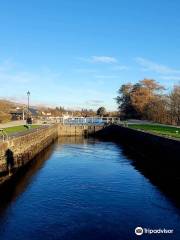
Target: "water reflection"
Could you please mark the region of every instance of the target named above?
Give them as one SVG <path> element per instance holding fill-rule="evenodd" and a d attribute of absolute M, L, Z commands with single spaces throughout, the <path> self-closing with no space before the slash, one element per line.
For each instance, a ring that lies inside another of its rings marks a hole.
<path fill-rule="evenodd" d="M 140 172 L 167 197 L 180 210 L 180 193 L 179 189 L 180 183 L 180 176 L 178 168 L 167 165 L 158 164 L 159 159 L 153 159 L 153 165 L 145 156 L 140 156 L 140 152 L 138 152 L 133 148 L 123 144 L 123 143 L 120 144 L 116 142 L 115 144 L 118 146 L 120 152 L 129 159 L 130 163 Z M 29 166 L 21 171 L 18 176 L 13 179 L 8 185 L 0 189 L 0 214 L 2 214 L 8 205 L 22 194 L 33 180 L 38 172 L 44 165 L 46 161 L 50 158 L 56 146 L 58 149 L 62 148 L 62 145 L 78 145 L 84 146 L 88 145 L 89 139 L 78 136 L 76 137 L 66 137 L 60 138 L 53 144 L 47 148 L 35 158 Z M 98 144 L 96 143 L 104 140 L 100 140 L 93 138 L 90 139 L 91 144 Z M 77 150 L 77 146 L 75 146 L 75 150 Z"/>
<path fill-rule="evenodd" d="M 99 240 L 103 239 L 124 240 L 135 239 L 134 232 L 134 227 L 141 225 L 145 227 L 163 227 L 174 228 L 177 232 L 180 227 L 179 218 L 180 214 L 179 193 L 178 189 L 179 183 L 179 179 L 176 168 L 169 171 L 168 165 L 152 164 L 134 150 L 125 145 L 112 142 L 108 142 L 96 139 L 87 139 L 80 137 L 59 138 L 57 142 L 48 148 L 37 157 L 29 167 L 25 170 L 0 193 L 0 238 L 3 240 L 45 239 L 49 240 L 53 239 L 70 240 Z M 173 238 L 169 236 L 165 239 L 179 239 L 177 234 Z M 153 163 L 158 160 L 153 159 Z M 15 236 L 12 231 L 16 232 Z"/>
<path fill-rule="evenodd" d="M 161 191 L 163 195 L 169 199 L 174 205 L 177 209 L 177 210 L 180 215 L 180 192 L 179 188 L 180 184 L 180 162 L 174 161 L 168 157 L 164 157 L 162 158 L 158 155 L 157 157 L 153 152 L 151 156 L 145 154 L 145 152 L 141 151 L 140 152 L 140 148 L 136 149 L 136 147 L 131 144 L 130 146 L 122 141 L 115 141 L 111 140 L 111 142 L 114 142 L 119 149 L 120 153 L 121 153 L 128 159 L 132 166 L 144 176 L 155 186 Z M 99 140 L 105 142 L 109 142 L 109 140 L 104 140 L 106 139 L 99 138 Z"/>
<path fill-rule="evenodd" d="M 88 139 L 81 136 L 70 136 L 66 137 L 62 137 L 58 138 L 57 143 L 58 145 L 67 144 L 79 144 L 81 145 L 86 144 L 88 143 Z M 91 142 L 95 141 L 93 142 L 96 142 L 96 139 L 93 139 L 92 137 Z"/>
<path fill-rule="evenodd" d="M 180 166 L 173 164 L 173 158 L 172 160 L 168 159 L 159 159 L 159 156 L 154 156 L 153 159 L 149 158 L 145 155 L 141 156 L 141 153 L 135 149 L 126 145 L 127 144 L 120 143 L 122 144 L 116 143 L 123 155 L 127 157 L 133 166 L 142 174 L 167 197 L 179 210 L 178 211 L 180 215 L 180 192 L 179 188 L 180 184 L 180 176 L 179 172 L 180 170 Z"/>
<path fill-rule="evenodd" d="M 2 187 L 0 189 L 0 216 L 2 215 L 11 202 L 15 201 L 26 189 L 30 183 L 32 183 L 33 180 L 38 172 L 43 166 L 48 159 L 49 159 L 53 152 L 55 145 L 56 144 L 52 144 L 52 145 L 48 147 L 44 150 L 36 157 L 34 159 L 30 164 L 19 172 L 17 176 L 16 176 L 9 182 Z"/>
<path fill-rule="evenodd" d="M 0 215 L 4 214 L 4 212 L 11 202 L 15 201 L 26 189 L 30 183 L 31 183 L 38 173 L 39 170 L 43 167 L 45 163 L 51 156 L 56 146 L 57 147 L 58 145 L 58 149 L 62 148 L 62 144 L 66 145 L 67 144 L 73 144 L 77 145 L 78 144 L 83 145 L 87 144 L 87 139 L 80 136 L 76 136 L 78 137 L 63 137 L 56 140 L 56 142 L 49 146 L 45 149 L 36 157 L 34 159 L 29 165 L 22 170 L 9 182 L 2 187 L 0 189 Z M 95 138 L 91 142 L 96 142 Z"/>

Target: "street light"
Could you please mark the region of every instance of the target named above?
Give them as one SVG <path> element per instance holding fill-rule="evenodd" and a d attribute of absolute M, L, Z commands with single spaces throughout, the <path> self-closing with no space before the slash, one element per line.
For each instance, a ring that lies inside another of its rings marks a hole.
<path fill-rule="evenodd" d="M 29 114 L 29 101 L 30 95 L 30 91 L 27 92 L 28 102 L 28 116 Z"/>

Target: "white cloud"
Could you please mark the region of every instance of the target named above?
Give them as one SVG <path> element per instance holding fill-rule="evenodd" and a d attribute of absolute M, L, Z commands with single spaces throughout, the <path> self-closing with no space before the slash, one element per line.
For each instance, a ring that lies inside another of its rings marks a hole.
<path fill-rule="evenodd" d="M 87 108 L 88 105 L 95 109 L 100 105 L 108 106 L 114 103 L 113 98 L 113 94 L 105 91 L 101 91 L 101 85 L 106 83 L 105 79 L 101 79 L 102 75 L 99 79 L 93 79 L 94 75 L 100 74 L 98 69 L 85 69 L 81 68 L 77 69 L 77 71 L 86 73 L 88 79 L 79 80 L 75 78 L 74 82 L 70 78 L 70 83 L 66 75 L 60 74 L 59 71 L 55 72 L 50 69 L 46 67 L 39 67 L 39 69 L 34 70 L 20 63 L 9 61 L 0 62 L 0 95 L 2 98 L 11 99 L 14 101 L 27 104 L 27 98 L 26 93 L 28 89 L 31 93 L 31 98 L 30 105 L 40 105 L 57 106 L 61 105 L 62 106 L 74 108 L 75 106 L 79 106 L 79 108 Z M 97 65 L 90 65 L 95 68 Z M 111 68 L 112 64 L 107 66 Z M 87 105 L 86 106 L 85 101 L 87 101 Z M 68 86 L 72 83 L 71 87 Z M 104 102 L 100 101 L 103 100 Z"/>
<path fill-rule="evenodd" d="M 101 100 L 89 100 L 84 103 L 89 107 L 97 107 L 103 104 L 105 102 Z"/>
<path fill-rule="evenodd" d="M 97 63 L 117 63 L 118 62 L 116 58 L 109 56 L 92 56 L 91 59 L 92 62 Z"/>
<path fill-rule="evenodd" d="M 17 71 L 16 68 L 16 64 L 9 60 L 6 60 L 0 64 L 0 82 L 1 84 L 6 83 L 4 84 L 11 83 L 18 83 L 16 84 L 23 83 L 21 84 L 26 83 L 29 81 L 30 76 L 31 75 L 24 71 Z"/>
<path fill-rule="evenodd" d="M 180 76 L 160 76 L 159 78 L 163 80 L 166 80 L 171 81 L 169 80 L 174 81 L 180 81 Z"/>
<path fill-rule="evenodd" d="M 180 74 L 180 70 L 177 70 L 167 66 L 160 64 L 157 63 L 150 60 L 139 57 L 138 57 L 135 59 L 138 64 L 142 67 L 142 70 L 146 71 L 150 71 L 160 74 Z"/>
<path fill-rule="evenodd" d="M 74 69 L 75 72 L 82 73 L 86 73 L 84 74 L 90 73 L 94 73 L 98 71 L 94 69 L 80 68 Z"/>
<path fill-rule="evenodd" d="M 96 75 L 93 77 L 100 79 L 112 79 L 119 78 L 119 76 L 113 75 Z"/>
<path fill-rule="evenodd" d="M 129 70 L 129 67 L 125 65 L 115 65 L 117 66 L 113 66 L 112 69 L 113 70 L 118 70 L 116 71 L 120 70 L 119 71 Z"/>
<path fill-rule="evenodd" d="M 43 82 L 47 82 L 51 81 L 51 82 L 56 79 L 59 79 L 60 75 L 59 73 L 55 73 L 51 71 L 51 70 L 47 68 L 41 69 L 37 72 L 32 72 L 24 70 L 23 69 L 18 67 L 16 64 L 8 60 L 6 60 L 0 64 L 0 83 L 1 85 L 16 84 L 26 84 L 42 82 L 43 79 Z"/>
<path fill-rule="evenodd" d="M 110 64 L 117 63 L 118 61 L 115 57 L 109 56 L 92 56 L 88 58 L 84 58 L 80 57 L 77 59 L 91 63 L 101 63 Z"/>

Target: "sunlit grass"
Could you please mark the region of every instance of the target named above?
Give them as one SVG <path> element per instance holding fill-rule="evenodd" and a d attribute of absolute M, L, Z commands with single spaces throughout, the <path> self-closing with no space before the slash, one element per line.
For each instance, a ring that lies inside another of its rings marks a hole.
<path fill-rule="evenodd" d="M 154 133 L 159 134 L 165 136 L 173 137 L 178 138 L 180 138 L 180 128 L 168 126 L 159 125 L 155 124 L 129 124 L 129 127 L 135 129 L 141 130 Z"/>
<path fill-rule="evenodd" d="M 27 126 L 23 125 L 21 125 L 19 126 L 9 127 L 4 129 L 7 134 L 11 134 L 21 132 L 25 132 L 29 131 L 29 129 L 34 129 L 39 127 L 39 125 L 31 125 L 30 127 L 28 130 Z"/>

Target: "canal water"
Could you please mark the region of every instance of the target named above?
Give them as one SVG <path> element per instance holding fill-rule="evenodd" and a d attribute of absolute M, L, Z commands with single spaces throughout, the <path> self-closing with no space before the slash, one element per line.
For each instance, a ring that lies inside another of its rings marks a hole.
<path fill-rule="evenodd" d="M 24 173 L 0 195 L 0 240 L 49 240 L 53 239 L 62 240 L 108 240 L 159 239 L 180 239 L 180 214 L 178 202 L 173 200 L 169 194 L 163 190 L 162 186 L 155 181 L 141 168 L 136 165 L 136 157 L 127 153 L 128 151 L 122 146 L 112 142 L 105 142 L 93 139 L 87 139 L 71 137 L 61 139 L 45 151 L 36 159 L 28 170 Z M 137 226 L 144 228 L 155 229 L 174 229 L 174 234 L 144 234 L 141 236 L 136 236 L 134 231 Z"/>

